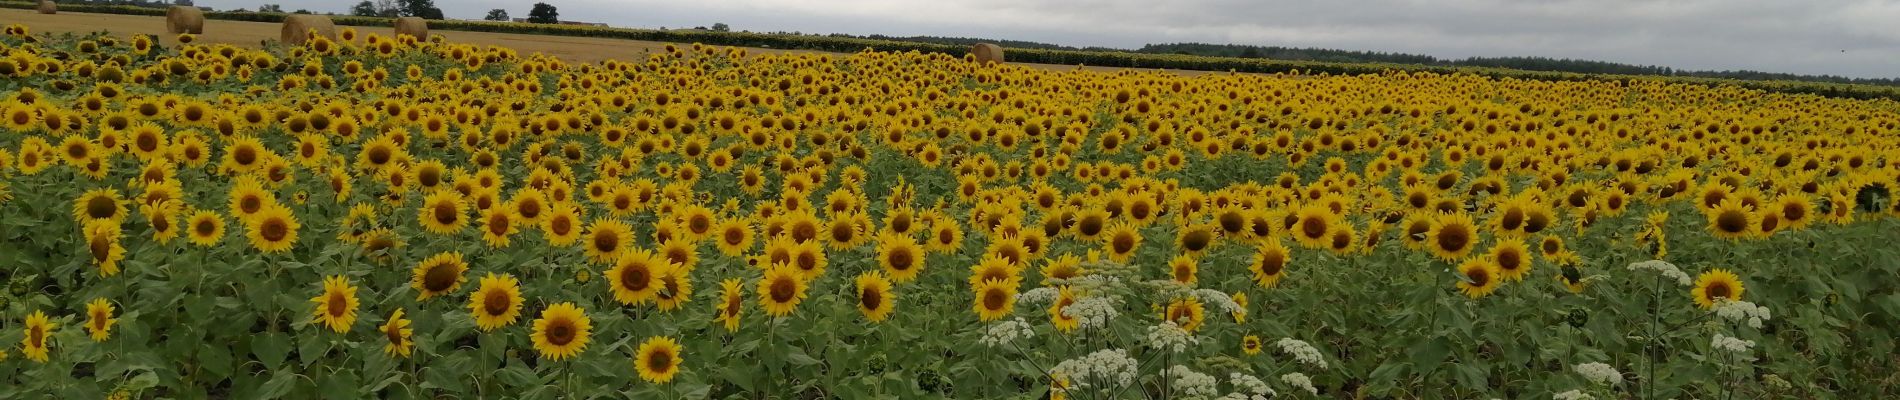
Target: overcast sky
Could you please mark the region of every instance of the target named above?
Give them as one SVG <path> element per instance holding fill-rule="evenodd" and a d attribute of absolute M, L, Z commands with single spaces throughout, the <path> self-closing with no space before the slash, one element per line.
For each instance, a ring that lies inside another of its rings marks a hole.
<path fill-rule="evenodd" d="M 1586 59 L 1700 70 L 1748 69 L 1781 72 L 1891 78 L 1900 77 L 1900 0 L 1062 0 L 544 0 L 558 7 L 562 19 L 640 28 L 709 26 L 722 21 L 736 30 L 1003 38 L 1080 46 L 1135 48 L 1147 43 L 1208 42 L 1412 53 L 1448 58 L 1475 56 L 1536 56 Z M 525 17 L 534 0 L 434 0 L 449 18 L 479 19 L 490 9 L 503 8 L 516 18 Z M 345 13 L 355 0 L 197 0 L 198 5 L 221 9 L 252 8 L 275 1 L 285 8 Z"/>

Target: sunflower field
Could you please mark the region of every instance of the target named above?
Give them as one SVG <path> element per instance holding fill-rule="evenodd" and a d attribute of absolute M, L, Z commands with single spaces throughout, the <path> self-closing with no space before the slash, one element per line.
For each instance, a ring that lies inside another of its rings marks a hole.
<path fill-rule="evenodd" d="M 1400 71 L 1348 76 L 1051 71 L 919 53 L 749 54 L 745 49 L 678 45 L 640 59 L 580 65 L 505 48 L 343 31 L 293 48 L 193 44 L 194 37 L 43 34 L 15 24 L 0 39 L 0 368 L 0 398 L 690 398 L 747 399 L 886 398 L 1889 398 L 1900 394 L 1900 249 L 1900 104 L 1659 81 L 1541 81 Z"/>

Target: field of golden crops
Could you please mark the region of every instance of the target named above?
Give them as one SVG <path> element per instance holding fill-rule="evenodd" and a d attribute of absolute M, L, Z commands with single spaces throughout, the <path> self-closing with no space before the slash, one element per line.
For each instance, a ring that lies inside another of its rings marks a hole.
<path fill-rule="evenodd" d="M 1426 74 L 1315 76 L 1058 71 L 921 54 L 757 54 L 754 50 L 673 44 L 643 58 L 582 63 L 502 47 L 344 31 L 297 47 L 244 48 L 174 37 L 47 34 L 11 24 L 0 48 L 0 280 L 0 398 L 1191 398 L 1882 398 L 1900 395 L 1900 251 L 1890 245 L 1900 237 L 1900 104 L 1653 82 L 1553 82 Z"/>

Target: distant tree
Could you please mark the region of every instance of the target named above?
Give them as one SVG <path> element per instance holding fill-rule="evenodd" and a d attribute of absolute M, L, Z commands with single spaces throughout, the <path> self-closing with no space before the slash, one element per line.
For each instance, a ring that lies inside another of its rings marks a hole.
<path fill-rule="evenodd" d="M 1261 57 L 1260 53 L 1257 47 L 1248 46 L 1240 53 L 1239 57 L 1246 58 L 1257 58 Z"/>
<path fill-rule="evenodd" d="M 544 3 L 536 3 L 531 10 L 526 21 L 532 23 L 540 23 L 551 24 L 559 22 L 558 11 L 555 6 Z"/>
<path fill-rule="evenodd" d="M 190 7 L 195 6 L 193 0 L 174 0 L 171 4 L 178 6 L 185 6 Z"/>
<path fill-rule="evenodd" d="M 284 12 L 281 6 L 277 4 L 264 4 L 258 8 L 258 12 L 277 13 L 282 13 Z"/>
<path fill-rule="evenodd" d="M 491 9 L 484 18 L 484 20 L 506 22 L 511 20 L 509 15 L 505 9 Z"/>
<path fill-rule="evenodd" d="M 375 4 L 369 0 L 364 0 L 351 8 L 350 14 L 354 16 L 373 17 L 381 15 Z"/>
<path fill-rule="evenodd" d="M 402 9 L 398 1 L 400 0 L 376 0 L 376 8 L 378 16 L 392 18 L 402 16 Z"/>
<path fill-rule="evenodd" d="M 729 32 L 730 30 L 729 26 L 724 23 L 716 23 L 712 25 L 711 30 L 721 32 Z"/>
<path fill-rule="evenodd" d="M 310 11 L 305 9 L 298 9 L 290 13 L 294 14 L 314 14 Z"/>
<path fill-rule="evenodd" d="M 443 13 L 439 8 L 435 6 L 433 0 L 400 0 L 401 13 L 403 16 L 416 17 L 427 19 L 440 20 L 444 18 Z"/>

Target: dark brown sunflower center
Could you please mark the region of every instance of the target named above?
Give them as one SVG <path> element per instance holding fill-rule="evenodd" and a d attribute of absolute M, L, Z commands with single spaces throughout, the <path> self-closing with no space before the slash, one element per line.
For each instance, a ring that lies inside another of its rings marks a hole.
<path fill-rule="evenodd" d="M 386 328 L 385 334 L 389 343 L 400 346 L 403 342 L 403 338 L 401 334 L 400 326 L 392 321 Z"/>
<path fill-rule="evenodd" d="M 327 315 L 333 318 L 340 318 L 348 313 L 348 300 L 342 292 L 332 292 L 326 299 L 325 304 L 326 308 L 325 310 Z"/>
<path fill-rule="evenodd" d="M 1454 252 L 1463 250 L 1469 244 L 1470 240 L 1469 232 L 1459 226 L 1450 226 L 1442 229 L 1437 236 L 1437 243 L 1440 249 L 1445 251 Z"/>
<path fill-rule="evenodd" d="M 259 233 L 261 237 L 270 242 L 277 242 L 286 239 L 289 233 L 288 222 L 280 218 L 266 218 L 260 225 Z"/>
<path fill-rule="evenodd" d="M 1507 271 L 1516 271 L 1523 266 L 1523 255 L 1515 251 L 1502 251 L 1496 257 L 1496 261 L 1501 269 Z"/>
<path fill-rule="evenodd" d="M 1709 285 L 1705 291 L 1708 297 L 1712 299 L 1717 298 L 1730 298 L 1732 295 L 1732 290 L 1728 284 L 1724 282 L 1717 282 Z"/>
<path fill-rule="evenodd" d="M 1244 227 L 1246 221 L 1240 213 L 1231 211 L 1220 214 L 1217 219 L 1223 231 L 1233 233 L 1240 232 Z"/>
<path fill-rule="evenodd" d="M 797 282 L 791 277 L 780 277 L 772 281 L 769 287 L 769 292 L 771 300 L 776 303 L 787 303 L 794 299 L 796 295 L 796 289 Z"/>
<path fill-rule="evenodd" d="M 914 256 L 908 248 L 895 248 L 886 256 L 886 260 L 892 269 L 899 271 L 905 271 L 910 269 L 914 264 Z"/>
<path fill-rule="evenodd" d="M 455 284 L 459 277 L 459 273 L 451 262 L 438 262 L 428 268 L 425 272 L 423 279 L 423 288 L 430 292 L 440 292 L 448 290 Z"/>
<path fill-rule="evenodd" d="M 859 298 L 860 306 L 867 310 L 879 310 L 883 301 L 881 289 L 874 287 L 867 287 L 859 291 Z"/>
<path fill-rule="evenodd" d="M 1745 232 L 1748 228 L 1748 220 L 1746 212 L 1739 210 L 1725 210 L 1718 215 L 1716 221 L 1716 227 L 1723 232 L 1731 234 Z"/>
<path fill-rule="evenodd" d="M 106 196 L 94 196 L 87 201 L 86 210 L 88 216 L 93 219 L 108 219 L 116 216 L 118 204 L 112 199 Z"/>
<path fill-rule="evenodd" d="M 574 322 L 565 318 L 557 318 L 550 321 L 545 334 L 545 338 L 549 344 L 556 346 L 564 346 L 574 341 L 576 338 Z"/>
<path fill-rule="evenodd" d="M 986 310 L 998 311 L 1002 310 L 1007 302 L 1009 295 L 1005 290 L 998 288 L 993 288 L 984 292 L 983 305 Z"/>
<path fill-rule="evenodd" d="M 1125 254 L 1133 251 L 1136 241 L 1135 235 L 1130 233 L 1123 233 L 1115 236 L 1111 241 L 1112 251 L 1118 254 Z"/>
<path fill-rule="evenodd" d="M 214 221 L 208 219 L 204 220 L 201 220 L 195 223 L 193 227 L 194 233 L 198 236 L 202 236 L 207 237 L 213 235 L 216 231 L 217 227 Z"/>
<path fill-rule="evenodd" d="M 1193 230 L 1183 237 L 1182 246 L 1184 250 L 1198 252 L 1206 249 L 1212 238 L 1212 233 L 1204 230 Z"/>
<path fill-rule="evenodd" d="M 620 286 L 624 289 L 630 291 L 637 292 L 645 290 L 651 285 L 651 274 L 648 267 L 643 263 L 636 263 L 623 267 L 620 272 Z"/>
<path fill-rule="evenodd" d="M 512 302 L 509 294 L 502 290 L 491 290 L 486 292 L 482 299 L 482 308 L 484 313 L 491 316 L 500 316 L 507 312 L 512 306 Z"/>
<path fill-rule="evenodd" d="M 672 364 L 673 356 L 670 350 L 661 349 L 649 353 L 646 366 L 648 370 L 655 373 L 664 374 L 670 371 Z"/>
<path fill-rule="evenodd" d="M 1465 271 L 1466 278 L 1471 281 L 1471 285 L 1479 287 L 1487 286 L 1491 279 L 1491 275 L 1489 271 L 1482 268 L 1473 268 Z"/>
<path fill-rule="evenodd" d="M 1500 218 L 1500 227 L 1506 230 L 1516 230 L 1524 224 L 1525 217 L 1523 211 L 1514 207 L 1505 211 Z"/>
<path fill-rule="evenodd" d="M 1301 234 L 1308 238 L 1312 238 L 1317 239 L 1325 236 L 1329 228 L 1327 221 L 1320 217 L 1310 217 L 1302 219 L 1300 224 Z"/>

